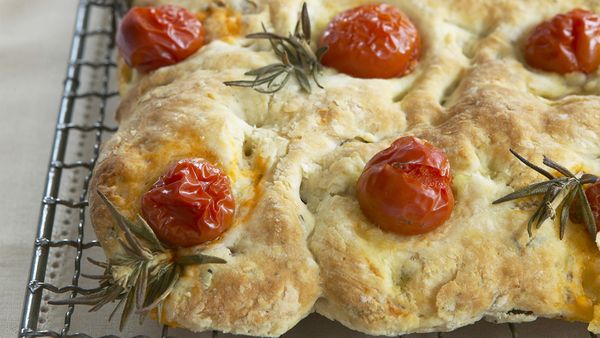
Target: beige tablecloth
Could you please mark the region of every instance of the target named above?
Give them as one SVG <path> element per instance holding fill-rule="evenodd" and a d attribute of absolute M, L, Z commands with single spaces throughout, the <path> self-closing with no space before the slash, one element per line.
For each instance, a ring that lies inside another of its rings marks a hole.
<path fill-rule="evenodd" d="M 48 164 L 50 146 L 60 98 L 73 26 L 77 0 L 0 0 L 0 194 L 0 337 L 15 337 L 18 331 L 22 303 L 32 250 L 32 245 L 40 207 L 41 196 Z"/>

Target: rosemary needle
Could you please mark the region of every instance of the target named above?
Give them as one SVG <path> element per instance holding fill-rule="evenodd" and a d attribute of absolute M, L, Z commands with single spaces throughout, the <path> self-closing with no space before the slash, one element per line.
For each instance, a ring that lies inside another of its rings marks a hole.
<path fill-rule="evenodd" d="M 133 223 L 122 215 L 103 193 L 97 192 L 110 212 L 119 229 L 124 233 L 125 240 L 119 240 L 123 250 L 121 254 L 117 255 L 106 262 L 101 262 L 88 258 L 89 262 L 104 269 L 103 274 L 91 276 L 98 281 L 99 287 L 78 297 L 62 300 L 51 300 L 49 304 L 60 305 L 83 304 L 92 306 L 89 311 L 96 311 L 111 302 L 119 301 L 108 318 L 111 320 L 119 308 L 123 306 L 119 327 L 121 331 L 130 316 L 134 311 L 140 315 L 140 321 L 143 320 L 148 311 L 159 306 L 171 292 L 179 278 L 185 265 L 206 264 L 221 264 L 227 262 L 221 258 L 199 254 L 184 256 L 177 256 L 173 249 L 160 242 L 150 227 L 139 214 Z"/>
<path fill-rule="evenodd" d="M 548 180 L 532 184 L 507 195 L 494 201 L 493 204 L 496 204 L 516 199 L 539 195 L 544 195 L 541 202 L 528 222 L 527 230 L 530 237 L 532 236 L 534 225 L 537 230 L 548 218 L 553 219 L 559 214 L 559 236 L 561 240 L 564 236 L 570 210 L 575 204 L 578 204 L 585 225 L 593 240 L 595 240 L 596 234 L 596 223 L 588 200 L 584 192 L 584 185 L 597 182 L 599 178 L 597 176 L 585 173 L 579 177 L 572 173 L 565 167 L 545 156 L 543 158 L 543 164 L 548 167 L 555 170 L 563 176 L 557 176 L 553 175 L 544 169 L 532 163 L 510 148 L 510 152 L 520 161 L 529 167 L 547 178 Z M 562 199 L 558 203 L 555 211 L 553 204 L 560 195 Z M 581 203 L 574 203 L 577 201 Z"/>
<path fill-rule="evenodd" d="M 322 46 L 314 52 L 310 46 L 311 26 L 306 3 L 302 7 L 301 13 L 293 34 L 289 33 L 288 37 L 269 32 L 263 24 L 263 32 L 253 33 L 245 36 L 250 39 L 263 39 L 269 41 L 273 51 L 280 60 L 280 62 L 253 69 L 243 75 L 254 76 L 253 80 L 224 81 L 227 86 L 250 87 L 261 93 L 275 93 L 284 87 L 292 76 L 296 79 L 303 91 L 311 93 L 311 78 L 319 88 L 323 88 L 316 78 L 323 68 L 320 61 L 327 50 L 327 46 Z"/>

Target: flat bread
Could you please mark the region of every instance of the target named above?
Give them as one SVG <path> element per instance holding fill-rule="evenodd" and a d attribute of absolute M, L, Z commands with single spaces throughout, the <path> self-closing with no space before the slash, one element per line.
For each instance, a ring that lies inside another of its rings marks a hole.
<path fill-rule="evenodd" d="M 600 332 L 600 252 L 582 225 L 568 225 L 564 240 L 559 240 L 557 224 L 548 220 L 530 239 L 525 227 L 536 206 L 527 200 L 491 205 L 494 200 L 541 178 L 510 155 L 509 147 L 538 163 L 543 153 L 576 172 L 600 173 L 600 85 L 598 73 L 563 75 L 534 71 L 523 62 L 522 40 L 534 25 L 554 15 L 579 7 L 600 12 L 597 1 L 417 1 L 387 1 L 404 11 L 420 30 L 424 48 L 420 62 L 413 72 L 399 79 L 357 79 L 326 68 L 320 78 L 323 88 L 306 95 L 295 81 L 271 96 L 247 88 L 227 87 L 222 82 L 243 79 L 246 71 L 278 61 L 268 45 L 243 38 L 246 34 L 261 30 L 261 22 L 270 30 L 286 36 L 294 28 L 302 1 L 179 1 L 137 1 L 141 6 L 175 2 L 207 16 L 210 42 L 184 62 L 142 76 L 121 63 L 121 89 L 123 100 L 119 108 L 120 129 L 104 146 L 91 185 L 100 190 L 129 218 L 139 212 L 141 196 L 172 163 L 182 158 L 203 157 L 228 173 L 238 207 L 234 224 L 219 240 L 187 250 L 224 257 L 228 264 L 188 267 L 162 308 L 161 318 L 166 324 L 198 331 L 210 329 L 261 336 L 276 336 L 285 332 L 313 310 L 354 329 L 370 334 L 397 335 L 409 332 L 449 331 L 484 318 L 498 322 L 530 321 L 539 316 L 589 322 L 591 331 Z M 357 203 L 355 185 L 367 161 L 401 135 L 415 135 L 445 150 L 451 164 L 456 205 L 449 221 L 431 233 L 407 237 L 384 232 L 365 218 Z M 108 258 L 120 253 L 119 232 L 97 194 L 90 197 L 93 224 Z M 307 1 L 316 41 L 333 15 L 364 2 L 352 0 L 334 1 Z"/>

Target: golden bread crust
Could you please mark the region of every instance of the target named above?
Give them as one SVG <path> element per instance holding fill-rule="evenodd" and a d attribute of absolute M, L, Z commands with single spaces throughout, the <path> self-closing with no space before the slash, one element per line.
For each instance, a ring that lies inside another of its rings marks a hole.
<path fill-rule="evenodd" d="M 218 77 L 211 80 L 206 71 L 198 71 L 181 79 L 174 79 L 159 76 L 143 79 L 153 83 L 143 90 L 143 84 L 125 98 L 119 112 L 122 122 L 118 133 L 104 145 L 102 156 L 94 174 L 93 188 L 103 192 L 128 218 L 138 213 L 141 196 L 167 168 L 172 163 L 180 158 L 202 157 L 218 165 L 229 175 L 238 207 L 235 224 L 222 239 L 191 250 L 206 252 L 227 260 L 227 264 L 187 267 L 184 275 L 164 304 L 161 320 L 171 325 L 184 327 L 198 331 L 212 329 L 246 334 L 276 336 L 287 330 L 311 311 L 314 301 L 319 294 L 318 269 L 305 243 L 309 230 L 301 224 L 300 211 L 304 206 L 295 192 L 287 183 L 299 174 L 284 169 L 278 163 L 286 150 L 287 141 L 272 132 L 255 130 L 233 115 L 230 109 L 211 97 L 220 97 L 219 91 L 211 88 L 224 87 Z M 121 251 L 116 238 L 120 236 L 110 215 L 97 194 L 91 194 L 91 215 L 97 234 L 109 258 Z M 256 94 L 256 102 L 260 104 L 265 97 Z"/>
<path fill-rule="evenodd" d="M 247 334 L 276 336 L 283 333 L 313 310 L 365 333 L 389 335 L 454 329 L 483 318 L 495 321 L 525 321 L 540 316 L 592 322 L 589 329 L 599 331 L 599 293 L 600 253 L 582 227 L 569 225 L 564 241 L 558 239 L 557 226 L 549 220 L 529 239 L 525 225 L 535 206 L 529 200 L 492 205 L 492 200 L 541 178 L 510 156 L 509 147 L 538 163 L 543 153 L 573 170 L 600 174 L 600 106 L 598 73 L 559 75 L 536 71 L 525 65 L 520 51 L 524 37 L 535 23 L 579 6 L 600 12 L 600 5 L 592 1 L 432 1 L 389 1 L 407 13 L 423 35 L 424 55 L 414 72 L 402 78 L 386 80 L 355 79 L 327 68 L 321 78 L 324 88 L 305 95 L 294 81 L 275 95 L 264 95 L 249 89 L 223 86 L 223 81 L 243 79 L 245 71 L 277 61 L 265 43 L 252 43 L 241 36 L 260 30 L 260 23 L 283 35 L 294 28 L 301 0 L 265 1 L 222 1 L 240 17 L 239 36 L 215 33 L 209 43 L 184 62 L 142 76 L 121 65 L 123 99 L 118 112 L 120 130 L 105 144 L 91 185 L 104 193 L 129 217 L 136 215 L 142 193 L 177 159 L 201 156 L 219 165 L 231 178 L 238 207 L 235 226 L 216 242 L 192 249 L 225 258 L 227 265 L 189 267 L 164 306 L 161 321 L 197 331 L 211 329 Z M 406 238 L 385 232 L 364 219 L 355 197 L 355 183 L 368 159 L 401 135 L 416 135 L 445 150 L 451 163 L 456 204 L 450 220 L 436 231 Z M 100 241 L 109 257 L 119 252 L 118 233 L 96 193 L 91 196 L 91 216 Z M 340 11 L 360 4 L 359 0 L 321 1 L 308 1 L 315 41 L 331 18 Z M 209 1 L 182 0 L 178 3 L 203 13 L 216 4 Z M 177 1 L 138 1 L 142 6 Z"/>

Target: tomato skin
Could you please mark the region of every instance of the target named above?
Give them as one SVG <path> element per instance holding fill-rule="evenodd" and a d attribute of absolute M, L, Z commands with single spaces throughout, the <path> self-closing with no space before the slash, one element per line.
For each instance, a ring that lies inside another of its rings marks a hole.
<path fill-rule="evenodd" d="M 160 240 L 172 246 L 179 247 L 189 247 L 204 243 L 215 239 L 231 226 L 235 210 L 235 204 L 232 194 L 229 178 L 219 169 L 202 158 L 181 160 L 171 167 L 167 173 L 159 178 L 149 191 L 142 196 L 142 215 L 154 231 Z"/>
<path fill-rule="evenodd" d="M 391 146 L 375 155 L 367 164 L 357 183 L 357 196 L 361 209 L 367 218 L 384 230 L 403 235 L 414 235 L 428 232 L 440 226 L 450 217 L 454 204 L 454 198 L 451 188 L 451 179 L 449 162 L 443 150 L 415 137 L 408 136 L 400 138 L 393 142 Z"/>
<path fill-rule="evenodd" d="M 175 64 L 187 58 L 202 46 L 205 40 L 205 30 L 203 24 L 191 13 L 185 9 L 171 5 L 156 7 L 133 7 L 124 17 L 117 33 L 116 42 L 121 54 L 128 65 L 135 68 L 139 71 L 145 73 L 164 66 Z"/>
<path fill-rule="evenodd" d="M 529 65 L 542 70 L 563 74 L 576 71 L 591 73 L 600 65 L 600 16 L 586 10 L 576 9 L 564 14 L 560 14 L 547 21 L 541 23 L 535 27 L 527 40 L 525 50 L 525 59 Z"/>
<path fill-rule="evenodd" d="M 370 4 L 357 7 L 338 14 L 328 25 L 320 41 L 320 45 L 330 47 L 322 59 L 322 64 L 334 68 L 343 73 L 360 78 L 392 78 L 401 76 L 411 71 L 419 60 L 421 44 L 420 36 L 415 26 L 405 14 L 398 9 L 388 4 Z"/>

